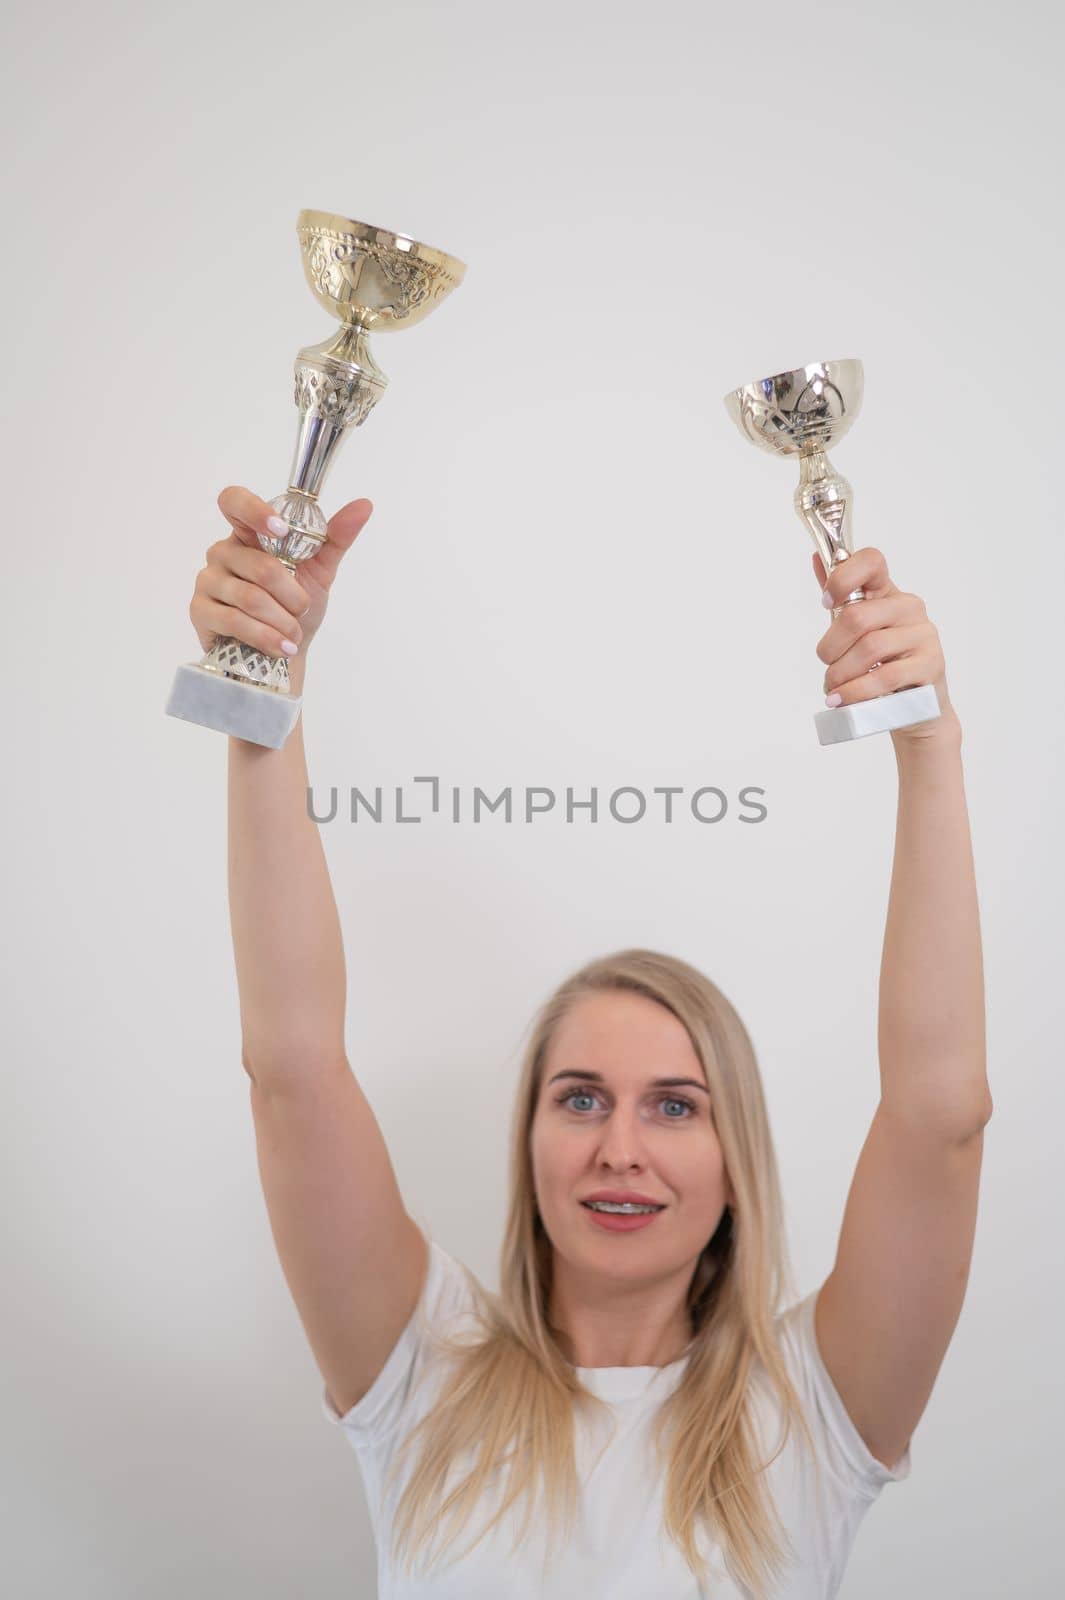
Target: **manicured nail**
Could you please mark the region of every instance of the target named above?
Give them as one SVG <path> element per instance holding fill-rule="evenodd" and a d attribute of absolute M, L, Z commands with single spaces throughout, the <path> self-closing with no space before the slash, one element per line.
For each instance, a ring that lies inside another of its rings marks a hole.
<path fill-rule="evenodd" d="M 290 656 L 298 653 L 298 645 L 284 638 L 281 642 L 281 648 L 283 652 Z"/>
<path fill-rule="evenodd" d="M 827 608 L 831 609 L 833 605 L 833 601 L 830 592 L 827 587 L 823 589 L 822 596 L 822 604 Z"/>
<path fill-rule="evenodd" d="M 842 697 L 839 692 L 834 692 L 826 696 L 825 704 L 829 707 L 836 707 L 841 703 Z"/>
<path fill-rule="evenodd" d="M 276 515 L 272 515 L 267 520 L 266 526 L 269 532 L 278 536 L 282 536 L 288 533 L 288 526 L 284 519 Z"/>

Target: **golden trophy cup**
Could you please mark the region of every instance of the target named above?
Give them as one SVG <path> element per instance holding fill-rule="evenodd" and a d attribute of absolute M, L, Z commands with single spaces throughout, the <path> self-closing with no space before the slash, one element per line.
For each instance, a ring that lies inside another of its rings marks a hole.
<path fill-rule="evenodd" d="M 369 350 L 368 333 L 409 327 L 423 320 L 463 279 L 467 266 L 456 258 L 401 234 L 327 212 L 302 210 L 296 223 L 306 279 L 317 301 L 342 327 L 330 340 L 300 349 L 295 362 L 295 399 L 300 425 L 287 489 L 268 501 L 289 529 L 285 535 L 258 534 L 260 544 L 296 575 L 297 564 L 314 555 L 327 536 L 327 521 L 317 501 L 321 485 L 346 432 L 365 423 L 389 382 Z M 271 748 L 282 747 L 299 718 L 302 700 L 291 692 L 287 662 L 229 637 L 219 637 L 200 661 L 178 667 L 165 709 L 167 714 Z"/>
<path fill-rule="evenodd" d="M 795 510 L 811 534 L 827 575 L 853 553 L 851 518 L 853 498 L 852 486 L 834 468 L 825 452 L 845 435 L 859 412 L 863 394 L 862 362 L 852 359 L 819 363 L 772 376 L 741 387 L 724 397 L 727 411 L 748 440 L 774 454 L 799 457 L 800 481 L 794 495 Z M 813 717 L 821 745 L 848 741 L 870 734 L 909 726 L 939 717 L 940 709 L 933 684 L 903 689 L 851 705 L 824 709 Z M 844 606 L 864 600 L 865 593 L 859 586 L 847 596 Z M 833 620 L 843 608 L 833 607 Z"/>

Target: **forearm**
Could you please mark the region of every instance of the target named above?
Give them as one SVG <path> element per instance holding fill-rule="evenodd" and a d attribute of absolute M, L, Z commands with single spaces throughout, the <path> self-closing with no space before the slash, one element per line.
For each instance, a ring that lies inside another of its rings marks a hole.
<path fill-rule="evenodd" d="M 277 1082 L 344 1059 L 345 965 L 340 924 L 318 827 L 307 813 L 307 773 L 301 719 L 281 750 L 272 750 L 230 737 L 228 767 L 228 873 L 230 916 L 239 993 L 243 1065 L 257 1083 Z M 301 693 L 306 662 L 298 660 L 289 667 L 293 692 Z"/>
<path fill-rule="evenodd" d="M 945 726 L 943 738 L 896 745 L 899 787 L 894 861 L 880 975 L 879 1038 L 881 1093 L 884 1104 L 953 1132 L 966 1133 L 982 1123 L 991 1110 L 986 1070 L 984 981 L 978 902 L 961 756 L 961 729 Z"/>

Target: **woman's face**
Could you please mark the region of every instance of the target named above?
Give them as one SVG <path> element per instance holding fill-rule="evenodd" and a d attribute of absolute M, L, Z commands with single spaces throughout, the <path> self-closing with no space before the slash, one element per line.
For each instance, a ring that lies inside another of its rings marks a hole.
<path fill-rule="evenodd" d="M 684 1025 L 668 1009 L 637 993 L 612 991 L 582 995 L 559 1024 L 548 1052 L 531 1133 L 531 1153 L 537 1202 L 550 1241 L 571 1266 L 637 1279 L 664 1269 L 668 1273 L 695 1262 L 715 1231 L 732 1193 L 713 1120 L 705 1074 Z M 625 1232 L 602 1228 L 580 1201 L 603 1188 L 636 1191 L 665 1206 L 646 1227 Z M 683 1084 L 657 1084 L 655 1079 L 683 1079 Z"/>

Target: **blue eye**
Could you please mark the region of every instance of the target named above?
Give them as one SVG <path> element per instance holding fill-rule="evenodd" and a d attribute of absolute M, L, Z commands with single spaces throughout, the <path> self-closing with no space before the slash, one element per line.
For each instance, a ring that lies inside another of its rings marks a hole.
<path fill-rule="evenodd" d="M 683 1121 L 688 1120 L 697 1113 L 695 1104 L 685 1097 L 672 1094 L 659 1096 L 659 1103 L 672 1103 L 684 1106 L 689 1114 L 682 1117 L 670 1116 L 665 1120 Z M 591 1091 L 571 1089 L 556 1099 L 556 1104 L 565 1105 L 576 1097 L 591 1099 L 595 1098 Z"/>

